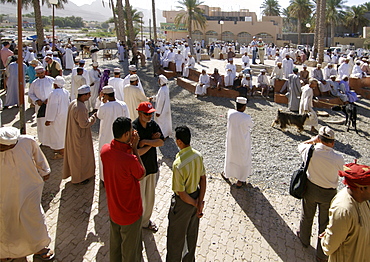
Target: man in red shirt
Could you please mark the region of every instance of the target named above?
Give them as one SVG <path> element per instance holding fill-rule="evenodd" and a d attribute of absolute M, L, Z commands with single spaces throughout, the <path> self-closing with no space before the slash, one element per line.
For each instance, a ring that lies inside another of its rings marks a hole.
<path fill-rule="evenodd" d="M 101 159 L 103 164 L 103 168 L 108 207 L 111 222 L 110 231 L 110 262 L 141 262 L 142 258 L 142 230 L 141 226 L 143 209 L 139 181 L 145 177 L 145 169 L 137 149 L 139 138 L 137 131 L 132 129 L 131 119 L 124 117 L 118 117 L 113 124 L 113 130 L 114 138 L 110 144 L 105 144 L 101 150 Z"/>

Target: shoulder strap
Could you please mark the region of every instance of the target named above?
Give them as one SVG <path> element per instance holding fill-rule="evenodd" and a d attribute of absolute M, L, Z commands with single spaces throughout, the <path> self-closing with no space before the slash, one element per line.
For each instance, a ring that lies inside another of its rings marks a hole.
<path fill-rule="evenodd" d="M 311 147 L 309 149 L 306 162 L 305 163 L 304 169 L 305 173 L 307 171 L 310 160 L 313 154 L 314 149 L 314 145 L 311 145 Z"/>

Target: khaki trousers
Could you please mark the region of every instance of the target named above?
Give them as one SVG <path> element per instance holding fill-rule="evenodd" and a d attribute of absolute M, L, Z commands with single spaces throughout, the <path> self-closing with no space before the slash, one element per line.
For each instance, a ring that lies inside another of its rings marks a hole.
<path fill-rule="evenodd" d="M 137 221 L 132 224 L 128 225 L 119 225 L 110 220 L 110 262 L 142 262 L 142 233 L 141 222 L 142 218 L 140 217 Z"/>
<path fill-rule="evenodd" d="M 150 219 L 153 209 L 155 201 L 155 190 L 156 186 L 157 176 L 158 173 L 148 174 L 143 180 L 140 181 L 140 187 L 142 202 L 143 209 L 142 222 L 142 227 L 148 227 Z"/>

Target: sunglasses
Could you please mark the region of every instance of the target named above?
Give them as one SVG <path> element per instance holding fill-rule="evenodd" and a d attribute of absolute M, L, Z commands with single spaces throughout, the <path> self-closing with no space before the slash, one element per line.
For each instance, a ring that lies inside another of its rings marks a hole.
<path fill-rule="evenodd" d="M 140 112 L 147 116 L 151 116 L 153 113 Z"/>

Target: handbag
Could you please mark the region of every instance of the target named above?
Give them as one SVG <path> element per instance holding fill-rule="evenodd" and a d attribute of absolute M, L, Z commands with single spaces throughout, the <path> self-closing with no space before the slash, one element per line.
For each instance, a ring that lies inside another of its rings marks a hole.
<path fill-rule="evenodd" d="M 305 191 L 306 190 L 307 178 L 307 174 L 306 174 L 310 160 L 312 156 L 314 149 L 314 145 L 312 145 L 309 150 L 308 152 L 307 159 L 306 161 L 302 163 L 301 167 L 297 170 L 293 172 L 290 183 L 289 192 L 292 196 L 298 199 L 302 199 Z"/>
<path fill-rule="evenodd" d="M 37 118 L 40 118 L 45 117 L 46 109 L 46 105 L 44 102 L 40 107 L 37 114 Z"/>

